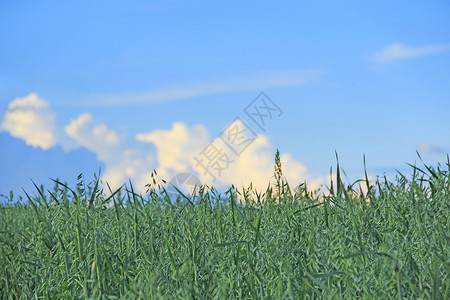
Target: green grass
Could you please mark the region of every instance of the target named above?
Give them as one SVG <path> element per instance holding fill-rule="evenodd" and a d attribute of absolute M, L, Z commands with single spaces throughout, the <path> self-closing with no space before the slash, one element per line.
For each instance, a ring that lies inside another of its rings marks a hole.
<path fill-rule="evenodd" d="M 372 184 L 366 179 L 346 186 L 342 181 L 339 166 L 337 176 L 329 188 L 329 196 L 321 198 L 301 185 L 293 192 L 288 189 L 278 160 L 275 167 L 276 190 L 269 189 L 262 195 L 250 189 L 237 190 L 233 186 L 222 196 L 213 188 L 202 187 L 191 204 L 171 204 L 155 181 L 149 186 L 149 194 L 145 198 L 135 193 L 130 183 L 108 197 L 100 190 L 97 178 L 86 186 L 80 175 L 78 187 L 71 189 L 58 181 L 52 190 L 46 191 L 41 185 L 25 204 L 8 202 L 0 206 L 0 299 L 153 299 L 314 299 L 319 298 L 342 299 L 449 299 L 449 248 L 450 164 L 446 164 L 447 170 L 411 166 L 412 175 L 408 178 L 400 173 L 392 183 L 383 178 Z M 359 185 L 365 186 L 366 193 L 356 192 Z M 247 199 L 244 204 L 237 199 Z"/>

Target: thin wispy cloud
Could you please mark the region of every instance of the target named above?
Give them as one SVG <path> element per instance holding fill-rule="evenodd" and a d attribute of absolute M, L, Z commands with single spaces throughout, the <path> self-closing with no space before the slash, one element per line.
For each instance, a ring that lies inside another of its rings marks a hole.
<path fill-rule="evenodd" d="M 445 44 L 433 45 L 418 47 L 412 47 L 406 46 L 400 43 L 394 43 L 387 46 L 379 52 L 375 53 L 370 56 L 370 60 L 380 63 L 390 63 L 401 60 L 407 59 L 411 59 L 434 54 L 449 51 L 450 49 L 450 44 Z"/>
<path fill-rule="evenodd" d="M 323 71 L 319 70 L 309 70 L 305 71 L 297 70 L 290 70 L 288 71 L 265 72 L 255 76 L 236 78 L 221 80 L 200 82 L 188 84 L 182 84 L 174 85 L 151 91 L 142 93 L 101 95 L 91 95 L 76 103 L 86 106 L 114 106 L 174 101 L 190 99 L 202 96 L 224 93 L 244 91 L 258 91 L 270 88 L 281 87 L 299 86 L 318 79 Z"/>
<path fill-rule="evenodd" d="M 417 146 L 417 148 L 418 152 L 426 154 L 443 154 L 449 152 L 444 148 L 436 145 L 432 145 L 425 143 L 419 143 Z"/>

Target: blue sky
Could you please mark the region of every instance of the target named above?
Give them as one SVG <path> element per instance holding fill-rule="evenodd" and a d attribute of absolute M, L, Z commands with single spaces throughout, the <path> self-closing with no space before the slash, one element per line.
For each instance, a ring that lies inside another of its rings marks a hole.
<path fill-rule="evenodd" d="M 154 168 L 166 181 L 178 173 L 189 172 L 199 177 L 202 183 L 212 183 L 219 187 L 252 183 L 259 187 L 265 186 L 273 172 L 273 159 L 276 149 L 280 149 L 287 179 L 295 186 L 305 180 L 313 186 L 329 183 L 329 169 L 336 164 L 335 150 L 350 180 L 355 180 L 363 174 L 363 154 L 365 154 L 368 173 L 373 176 L 386 174 L 392 177 L 396 169 L 409 173 L 406 163 L 418 161 L 417 150 L 428 164 L 445 163 L 450 147 L 450 5 L 448 1 L 217 1 L 200 1 L 1 1 L 0 6 L 0 128 L 0 193 L 33 189 L 30 179 L 51 187 L 50 178 L 57 178 L 73 183 L 80 172 L 89 180 L 101 167 L 104 180 L 116 187 L 130 178 L 141 192 Z M 228 167 L 213 179 L 196 162 L 212 144 L 230 159 Z M 239 155 L 220 143 L 220 133 L 247 125 L 256 135 Z M 264 131 L 243 110 L 250 104 L 261 105 L 260 92 L 264 92 L 281 111 L 266 119 Z"/>

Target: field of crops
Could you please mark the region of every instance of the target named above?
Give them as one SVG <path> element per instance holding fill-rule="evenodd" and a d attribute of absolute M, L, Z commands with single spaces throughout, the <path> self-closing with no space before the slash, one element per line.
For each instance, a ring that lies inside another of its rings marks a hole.
<path fill-rule="evenodd" d="M 69 187 L 59 181 L 49 190 L 37 186 L 37 191 L 27 191 L 30 198 L 18 203 L 10 201 L 0 205 L 0 299 L 156 299 L 349 299 L 353 298 L 376 299 L 450 299 L 449 274 L 450 165 L 448 161 L 443 168 L 419 167 L 412 166 L 410 175 L 399 174 L 392 183 L 382 178 L 370 183 L 367 179 L 351 184 L 343 184 L 339 170 L 325 198 L 308 191 L 303 184 L 291 192 L 283 179 L 281 169 L 275 168 L 275 183 L 264 193 L 232 187 L 221 196 L 214 188 L 203 187 L 192 197 L 172 203 L 157 182 L 148 185 L 149 193 L 144 197 L 134 192 L 132 185 L 128 184 L 108 197 L 101 189 L 97 179 L 87 185 L 80 175 L 78 186 Z"/>

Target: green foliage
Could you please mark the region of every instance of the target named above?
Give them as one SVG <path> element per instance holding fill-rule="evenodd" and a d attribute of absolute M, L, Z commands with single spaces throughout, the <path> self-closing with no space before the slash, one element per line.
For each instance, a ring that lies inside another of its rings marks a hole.
<path fill-rule="evenodd" d="M 13 204 L 11 200 L 0 207 L 0 299 L 123 299 L 255 299 L 314 299 L 318 298 L 367 299 L 449 299 L 449 249 L 450 163 L 447 170 L 412 166 L 413 174 L 410 180 L 400 173 L 393 183 L 383 179 L 372 183 L 366 178 L 345 187 L 338 165 L 336 189 L 331 184 L 328 196 L 322 197 L 306 190 L 306 185 L 300 185 L 292 196 L 284 187 L 288 184 L 283 177 L 278 151 L 275 161 L 276 193 L 273 198 L 270 189 L 262 194 L 250 188 L 239 191 L 232 187 L 222 196 L 213 188 L 202 186 L 189 205 L 172 204 L 154 178 L 145 197 L 136 193 L 131 183 L 107 194 L 101 188 L 98 178 L 86 186 L 81 175 L 75 191 L 59 180 L 55 180 L 56 187 L 50 191 L 36 185 L 36 196 L 27 195 L 29 202 Z M 366 187 L 364 192 L 355 192 L 356 183 L 361 183 Z"/>

